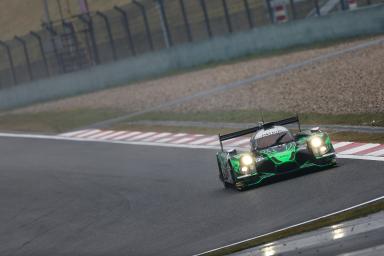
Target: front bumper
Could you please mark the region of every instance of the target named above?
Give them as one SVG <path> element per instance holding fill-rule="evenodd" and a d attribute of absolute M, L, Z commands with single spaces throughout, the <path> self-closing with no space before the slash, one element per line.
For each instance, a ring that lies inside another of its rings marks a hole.
<path fill-rule="evenodd" d="M 323 157 L 313 158 L 313 157 L 309 160 L 305 161 L 304 163 L 300 164 L 294 161 L 291 161 L 283 165 L 277 166 L 275 164 L 273 169 L 265 170 L 260 170 L 255 173 L 248 174 L 239 176 L 236 179 L 236 184 L 240 186 L 246 187 L 259 184 L 264 180 L 272 177 L 281 176 L 293 173 L 307 170 L 316 168 L 317 169 L 327 168 L 336 165 L 336 153 L 332 152 L 322 156 Z"/>

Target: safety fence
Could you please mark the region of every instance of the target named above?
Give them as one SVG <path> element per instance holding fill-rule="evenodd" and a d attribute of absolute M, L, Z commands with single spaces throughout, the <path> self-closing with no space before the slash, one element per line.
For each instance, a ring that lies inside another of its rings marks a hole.
<path fill-rule="evenodd" d="M 384 0 L 233 0 L 146 0 L 142 1 L 134 1 L 130 4 L 121 7 L 116 6 L 110 11 L 90 13 L 75 16 L 69 19 L 49 24 L 43 24 L 41 30 L 21 36 L 16 36 L 11 40 L 4 42 L 0 40 L 0 89 L 39 79 L 77 71 L 101 64 L 116 61 L 145 53 L 186 43 L 207 40 L 213 37 L 256 28 L 268 24 L 281 23 L 313 16 L 322 16 L 333 12 L 344 11 L 361 7 L 367 5 L 384 3 Z"/>

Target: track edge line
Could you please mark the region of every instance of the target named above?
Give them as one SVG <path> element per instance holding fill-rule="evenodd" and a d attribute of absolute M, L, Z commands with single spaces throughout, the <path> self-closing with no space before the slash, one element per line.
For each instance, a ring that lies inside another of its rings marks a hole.
<path fill-rule="evenodd" d="M 226 255 L 241 251 L 255 247 L 278 240 L 303 233 L 308 232 L 349 220 L 358 218 L 384 210 L 384 196 L 382 196 L 377 198 L 361 203 L 351 207 L 328 214 L 284 228 L 261 235 L 247 239 L 228 245 L 193 255 L 194 256 L 211 256 Z"/>

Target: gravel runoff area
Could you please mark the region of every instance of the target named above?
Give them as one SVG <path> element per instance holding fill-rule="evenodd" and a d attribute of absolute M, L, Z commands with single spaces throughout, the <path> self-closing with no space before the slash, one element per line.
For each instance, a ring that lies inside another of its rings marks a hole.
<path fill-rule="evenodd" d="M 381 44 L 347 54 L 264 80 L 256 82 L 240 89 L 225 92 L 215 96 L 198 99 L 168 110 L 181 112 L 247 109 L 265 109 L 269 111 L 285 111 L 294 109 L 298 112 L 345 113 L 384 112 L 384 45 Z M 46 103 L 12 111 L 12 113 L 20 113 L 54 111 L 66 111 L 78 109 L 113 109 L 128 112 L 140 111 L 150 107 L 201 91 L 213 88 L 219 85 L 236 81 L 277 68 L 366 42 L 372 39 L 365 39 L 342 43 L 332 46 L 299 51 L 270 57 L 258 58 L 227 64 L 146 81 Z M 384 39 L 383 35 L 374 39 Z"/>

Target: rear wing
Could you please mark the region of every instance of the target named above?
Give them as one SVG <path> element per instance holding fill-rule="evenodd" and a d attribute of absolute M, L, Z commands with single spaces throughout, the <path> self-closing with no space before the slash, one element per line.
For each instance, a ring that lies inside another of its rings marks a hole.
<path fill-rule="evenodd" d="M 265 123 L 258 125 L 258 126 L 239 131 L 223 135 L 219 134 L 219 138 L 221 149 L 223 152 L 223 148 L 222 141 L 223 141 L 227 140 L 246 135 L 248 134 L 257 132 L 259 130 L 263 129 L 267 129 L 271 127 L 280 125 L 280 126 L 289 124 L 294 123 L 298 123 L 298 127 L 301 132 L 301 129 L 300 122 L 298 116 L 294 116 L 296 117 L 293 117 L 277 121 Z"/>

